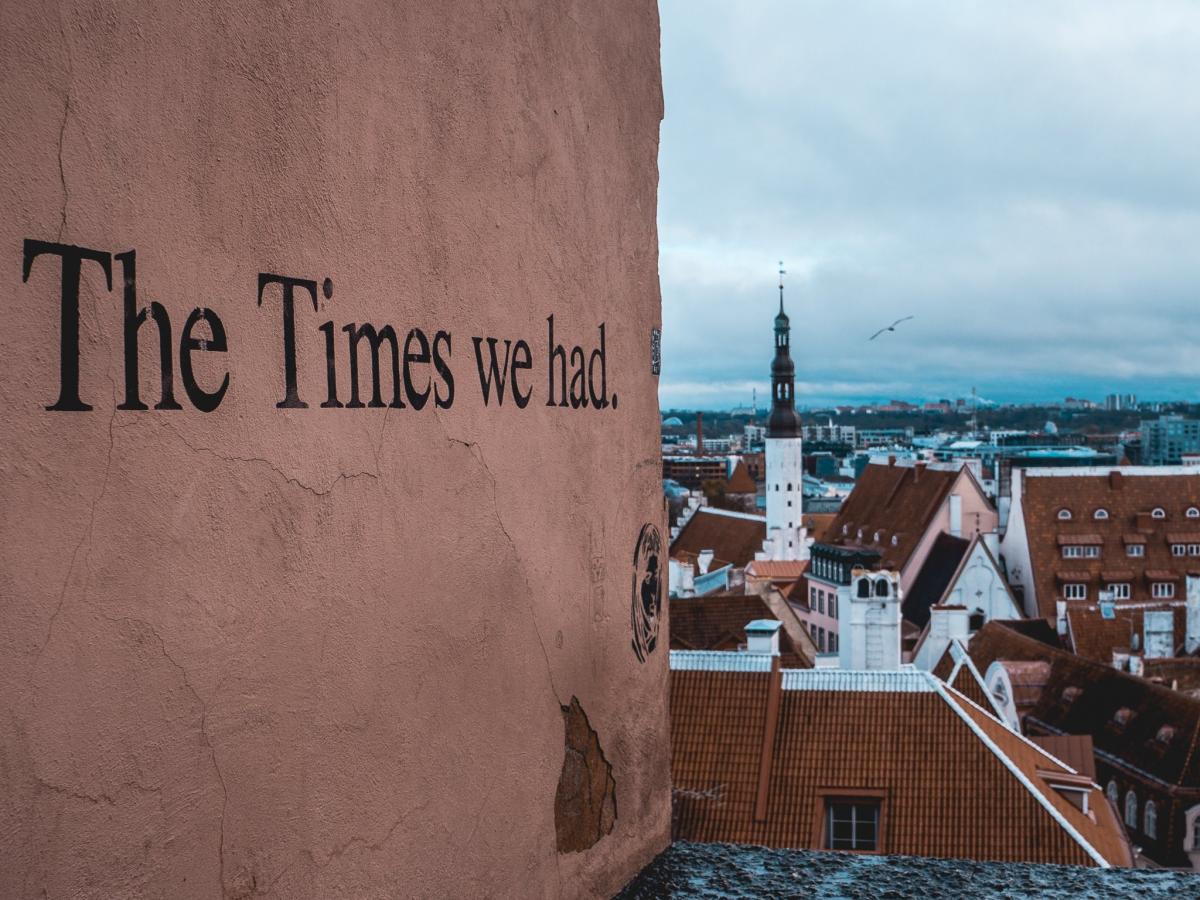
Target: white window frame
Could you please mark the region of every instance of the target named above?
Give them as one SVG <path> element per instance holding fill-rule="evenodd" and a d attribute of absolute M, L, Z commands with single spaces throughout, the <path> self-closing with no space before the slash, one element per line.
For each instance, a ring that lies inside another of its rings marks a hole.
<path fill-rule="evenodd" d="M 1185 514 L 1187 518 L 1192 519 L 1200 518 L 1200 508 L 1194 507 L 1194 506 L 1188 508 Z"/>
<path fill-rule="evenodd" d="M 1156 803 L 1152 800 L 1147 800 L 1143 813 L 1143 832 L 1148 838 L 1157 839 L 1157 808 Z"/>
<path fill-rule="evenodd" d="M 1057 514 L 1057 518 L 1061 521 L 1068 521 L 1072 519 L 1072 512 L 1068 509 L 1060 509 Z"/>
<path fill-rule="evenodd" d="M 1173 557 L 1184 557 L 1187 553 L 1187 548 L 1186 544 L 1171 544 L 1171 553 Z"/>
<path fill-rule="evenodd" d="M 1130 790 L 1126 793 L 1125 801 L 1124 818 L 1125 824 L 1130 828 L 1135 830 L 1138 826 L 1138 803 L 1136 795 L 1134 791 Z"/>
<path fill-rule="evenodd" d="M 1084 545 L 1084 552 L 1083 554 L 1085 558 L 1099 558 L 1101 554 L 1101 547 L 1098 545 L 1092 544 L 1090 545 Z"/>
<path fill-rule="evenodd" d="M 1109 514 L 1107 510 L 1102 508 L 1098 508 L 1094 513 L 1094 519 L 1099 520 L 1106 520 L 1109 518 Z"/>
<path fill-rule="evenodd" d="M 1151 511 L 1151 517 L 1157 520 L 1166 519 L 1166 513 L 1164 509 L 1160 508 L 1156 508 Z"/>
<path fill-rule="evenodd" d="M 1063 584 L 1063 598 L 1069 600 L 1087 600 L 1087 584 L 1078 582 L 1068 582 Z"/>
<path fill-rule="evenodd" d="M 1064 545 L 1062 548 L 1062 557 L 1068 559 L 1079 558 L 1083 558 L 1083 547 L 1080 545 Z"/>
<path fill-rule="evenodd" d="M 1200 544 L 1188 544 L 1188 556 L 1200 556 Z"/>
<path fill-rule="evenodd" d="M 1125 581 L 1120 583 L 1110 583 L 1107 588 L 1112 594 L 1114 600 L 1129 600 L 1131 596 L 1131 585 Z"/>
<path fill-rule="evenodd" d="M 1132 543 L 1127 545 L 1126 549 L 1128 557 L 1138 557 L 1136 558 L 1144 557 L 1144 544 L 1136 543 Z"/>
<path fill-rule="evenodd" d="M 1173 599 L 1175 596 L 1175 582 L 1153 582 L 1151 586 L 1152 590 L 1151 593 L 1153 598 L 1158 599 Z"/>

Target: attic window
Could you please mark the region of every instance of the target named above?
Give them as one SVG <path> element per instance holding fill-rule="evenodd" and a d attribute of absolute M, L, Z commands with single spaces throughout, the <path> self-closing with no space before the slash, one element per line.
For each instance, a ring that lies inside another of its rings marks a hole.
<path fill-rule="evenodd" d="M 880 539 L 880 531 L 875 531 L 873 535 L 873 543 L 878 543 Z"/>
<path fill-rule="evenodd" d="M 1058 511 L 1057 518 L 1062 521 L 1072 520 L 1072 514 L 1070 510 L 1063 508 Z"/>
<path fill-rule="evenodd" d="M 1193 506 L 1188 508 L 1185 514 L 1187 518 L 1191 519 L 1200 518 L 1200 508 Z"/>
<path fill-rule="evenodd" d="M 1166 519 L 1166 513 L 1164 509 L 1160 508 L 1154 508 L 1151 513 L 1151 517 L 1155 519 Z"/>
<path fill-rule="evenodd" d="M 1099 520 L 1105 520 L 1109 519 L 1109 512 L 1105 509 L 1101 508 L 1094 511 L 1094 519 Z"/>

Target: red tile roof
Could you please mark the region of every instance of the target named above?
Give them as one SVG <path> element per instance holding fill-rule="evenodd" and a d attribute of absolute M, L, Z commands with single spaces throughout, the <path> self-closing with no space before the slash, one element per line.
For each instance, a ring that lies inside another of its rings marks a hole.
<path fill-rule="evenodd" d="M 1200 701 L 1166 687 L 1053 647 L 1019 633 L 998 622 L 990 622 L 972 638 L 967 649 L 978 670 L 986 675 L 991 664 L 997 661 L 1022 661 L 1026 666 L 1039 662 L 1047 671 L 1025 718 L 1027 733 L 1091 734 L 1097 751 L 1110 755 L 1168 785 L 1200 786 Z M 1109 727 L 1117 712 L 1125 707 L 1137 713 L 1124 728 Z M 1174 737 L 1165 743 L 1158 739 L 1164 726 L 1170 726 Z"/>
<path fill-rule="evenodd" d="M 746 574 L 752 577 L 767 578 L 775 580 L 784 580 L 792 582 L 801 577 L 808 566 L 808 561 L 774 560 L 754 560 L 746 565 Z"/>
<path fill-rule="evenodd" d="M 765 518 L 700 507 L 683 527 L 670 546 L 671 558 L 679 558 L 685 554 L 697 555 L 705 550 L 712 550 L 717 557 L 741 568 L 754 558 L 755 553 L 761 551 L 766 535 Z"/>
<path fill-rule="evenodd" d="M 1032 574 L 1040 614 L 1048 619 L 1055 616 L 1055 601 L 1061 597 L 1056 573 L 1069 567 L 1072 579 L 1088 583 L 1090 599 L 1103 587 L 1102 570 L 1131 569 L 1131 600 L 1151 600 L 1149 581 L 1181 578 L 1190 569 L 1200 569 L 1200 557 L 1172 557 L 1170 545 L 1183 529 L 1200 526 L 1200 519 L 1187 519 L 1187 509 L 1200 509 L 1200 474 L 1129 474 L 1118 471 L 1099 475 L 1063 475 L 1047 468 L 1032 476 L 1028 470 L 1022 480 L 1021 510 L 1029 544 Z M 1099 558 L 1063 560 L 1061 546 L 1072 543 L 1092 543 L 1099 536 L 1102 550 Z M 1144 557 L 1128 557 L 1124 548 L 1127 543 L 1141 543 L 1145 545 Z M 1157 507 L 1164 510 L 1165 518 L 1153 519 L 1149 512 Z M 1059 520 L 1060 510 L 1070 511 L 1071 520 Z M 1105 510 L 1107 518 L 1095 519 L 1096 510 Z"/>
<path fill-rule="evenodd" d="M 728 478 L 725 489 L 727 494 L 736 493 L 743 493 L 753 494 L 757 493 L 757 485 L 749 473 L 744 460 L 738 460 L 733 472 Z"/>
<path fill-rule="evenodd" d="M 925 856 L 1097 865 L 1097 858 L 1119 865 L 1131 862 L 1118 825 L 1098 788 L 1092 790 L 1093 822 L 1050 786 L 1056 779 L 1074 783 L 1079 777 L 956 692 L 918 671 L 855 673 L 819 669 L 797 672 L 683 670 L 673 654 L 670 680 L 674 829 L 677 839 L 800 848 L 821 846 L 823 797 L 866 792 L 882 798 L 882 852 Z"/>
<path fill-rule="evenodd" d="M 685 650 L 712 650 L 737 651 L 746 644 L 745 625 L 752 621 L 762 619 L 781 620 L 780 648 L 783 664 L 790 668 L 808 668 L 813 665 L 817 651 L 805 627 L 781 595 L 773 591 L 776 602 L 771 602 L 772 595 L 717 593 L 691 598 L 669 598 L 670 648 Z"/>
<path fill-rule="evenodd" d="M 1090 735 L 1040 735 L 1030 738 L 1041 748 L 1078 772 L 1095 781 L 1096 771 L 1093 742 Z"/>
<path fill-rule="evenodd" d="M 918 466 L 871 464 L 864 469 L 853 490 L 845 501 L 822 543 L 848 547 L 863 547 L 882 553 L 882 567 L 899 570 L 904 568 L 962 471 Z M 975 483 L 968 469 L 965 477 Z M 879 541 L 873 540 L 878 531 Z"/>
<path fill-rule="evenodd" d="M 1113 649 L 1127 650 L 1132 646 L 1132 636 L 1144 636 L 1144 615 L 1146 611 L 1172 611 L 1174 615 L 1173 649 L 1180 647 L 1184 641 L 1186 626 L 1186 604 L 1183 600 L 1174 602 L 1144 603 L 1116 603 L 1113 608 L 1113 619 L 1105 618 L 1098 605 L 1081 602 L 1067 602 L 1068 641 L 1075 654 L 1105 664 L 1111 664 Z"/>

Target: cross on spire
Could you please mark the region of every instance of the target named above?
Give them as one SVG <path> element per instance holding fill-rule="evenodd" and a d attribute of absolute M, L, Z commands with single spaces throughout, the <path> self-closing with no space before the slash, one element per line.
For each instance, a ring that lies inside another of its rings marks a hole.
<path fill-rule="evenodd" d="M 783 261 L 779 261 L 779 281 L 780 303 L 780 313 L 784 312 L 783 303 L 783 292 L 784 290 L 783 277 L 786 272 Z"/>

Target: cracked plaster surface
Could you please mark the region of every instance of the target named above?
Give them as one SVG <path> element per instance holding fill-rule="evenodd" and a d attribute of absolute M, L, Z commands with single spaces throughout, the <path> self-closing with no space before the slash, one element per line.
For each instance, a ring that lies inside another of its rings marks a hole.
<path fill-rule="evenodd" d="M 23 127 L 0 132 L 0 250 L 12 257 L 28 237 L 138 253 L 138 300 L 162 302 L 177 332 L 192 306 L 216 309 L 229 332 L 230 393 L 215 413 L 116 411 L 122 373 L 120 300 L 85 268 L 81 296 L 81 391 L 92 413 L 48 414 L 57 372 L 57 277 L 43 258 L 27 284 L 10 278 L 0 339 L 0 555 L 0 812 L 0 897 L 606 896 L 666 841 L 665 658 L 640 668 L 628 653 L 623 568 L 594 561 L 626 559 L 640 523 L 658 515 L 654 385 L 644 368 L 644 336 L 658 321 L 654 203 L 659 114 L 655 5 L 634 1 L 562 15 L 530 2 L 487 9 L 457 2 L 403 11 L 375 2 L 331 18 L 320 10 L 257 11 L 222 2 L 167 8 L 133 4 L 13 4 L 0 11 L 1 115 Z M 318 321 L 373 321 L 451 330 L 458 398 L 452 410 L 280 410 L 279 307 L 254 305 L 254 276 L 267 269 L 336 281 L 336 297 L 300 323 L 300 388 L 311 399 L 325 390 Z M 484 409 L 471 381 L 470 334 L 541 336 L 550 312 L 576 342 L 608 320 L 610 368 L 621 389 L 620 414 L 603 419 L 532 406 Z M 554 800 L 563 760 L 562 704 L 577 695 L 586 705 L 629 802 L 609 835 L 587 853 L 557 853 Z M 158 362 L 147 330 L 141 362 L 144 394 L 153 395 Z M 324 50 L 320 66 L 295 47 Z"/>

